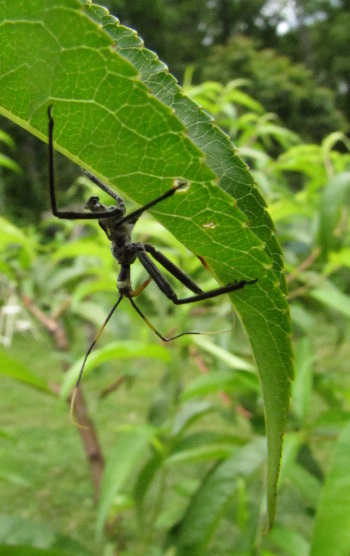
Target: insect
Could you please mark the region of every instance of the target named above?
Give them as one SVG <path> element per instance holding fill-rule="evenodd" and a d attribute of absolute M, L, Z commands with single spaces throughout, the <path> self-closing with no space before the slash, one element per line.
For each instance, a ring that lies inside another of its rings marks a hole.
<path fill-rule="evenodd" d="M 49 181 L 51 206 L 53 215 L 59 218 L 72 220 L 79 219 L 87 220 L 96 219 L 111 243 L 111 253 L 120 266 L 117 284 L 119 295 L 100 330 L 88 349 L 82 364 L 76 385 L 76 390 L 81 380 L 87 358 L 114 312 L 124 297 L 128 299 L 135 310 L 149 327 L 166 343 L 187 334 L 200 334 L 196 332 L 184 332 L 169 338 L 164 337 L 150 322 L 137 305 L 134 300 L 146 287 L 152 279 L 161 291 L 174 305 L 188 304 L 217 297 L 227 293 L 241 289 L 250 284 L 254 284 L 257 280 L 243 280 L 203 292 L 195 282 L 178 267 L 152 245 L 148 243 L 132 242 L 131 234 L 138 219 L 145 211 L 158 204 L 175 194 L 178 190 L 188 185 L 186 181 L 175 181 L 173 187 L 158 197 L 133 212 L 126 214 L 126 208 L 123 199 L 101 181 L 91 174 L 87 174 L 91 181 L 112 198 L 116 202 L 116 206 L 107 206 L 101 203 L 98 196 L 91 196 L 83 207 L 91 212 L 60 211 L 57 207 L 55 189 L 53 139 L 54 121 L 52 114 L 52 105 L 48 109 L 49 128 L 48 132 L 49 144 Z M 158 263 L 195 295 L 179 299 L 172 287 L 164 275 L 155 264 L 154 259 Z M 131 281 L 131 265 L 138 259 L 149 275 L 146 281 L 133 291 Z"/>

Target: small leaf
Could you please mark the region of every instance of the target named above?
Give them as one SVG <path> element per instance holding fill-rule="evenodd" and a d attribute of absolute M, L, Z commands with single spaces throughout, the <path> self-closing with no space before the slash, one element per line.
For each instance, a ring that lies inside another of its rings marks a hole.
<path fill-rule="evenodd" d="M 224 349 L 210 341 L 208 338 L 198 336 L 193 338 L 193 342 L 202 349 L 213 355 L 233 369 L 236 369 L 253 372 L 255 371 L 255 367 L 240 357 L 235 355 L 227 350 Z"/>
<path fill-rule="evenodd" d="M 341 214 L 345 204 L 346 198 L 350 199 L 350 172 L 344 172 L 337 175 L 332 179 L 328 183 L 324 189 L 321 201 L 319 229 L 319 241 L 324 253 L 337 248 L 342 244 L 342 237 L 336 235 L 336 228 L 341 218 Z"/>
<path fill-rule="evenodd" d="M 8 244 L 18 244 L 25 247 L 28 242 L 28 236 L 23 232 L 16 226 L 10 223 L 9 221 L 2 217 L 0 217 L 0 244 L 3 250 Z"/>
<path fill-rule="evenodd" d="M 100 259 L 104 260 L 106 258 L 106 254 L 101 250 L 101 246 L 95 241 L 84 239 L 78 239 L 80 240 L 71 241 L 68 243 L 59 247 L 52 255 L 52 260 L 57 263 L 63 259 L 75 258 L 83 255 Z"/>
<path fill-rule="evenodd" d="M 22 382 L 34 388 L 42 391 L 49 394 L 53 395 L 53 393 L 46 382 L 42 378 L 38 376 L 28 368 L 24 365 L 15 359 L 11 358 L 4 350 L 0 349 L 0 374 L 4 376 L 10 377 L 20 382 Z"/>
<path fill-rule="evenodd" d="M 186 386 L 182 394 L 181 399 L 186 400 L 197 396 L 201 396 L 222 391 L 229 392 L 233 391 L 237 387 L 237 383 L 240 379 L 239 376 L 243 373 L 228 371 L 213 371 L 199 377 L 190 382 L 190 384 Z M 259 389 L 258 381 L 255 382 L 251 381 L 252 388 L 255 390 Z"/>
<path fill-rule="evenodd" d="M 280 480 L 280 485 L 282 484 L 286 477 L 288 477 L 291 469 L 295 463 L 296 458 L 302 442 L 302 436 L 298 433 L 290 433 L 290 432 L 284 435 L 284 446 L 282 459 L 281 463 Z"/>
<path fill-rule="evenodd" d="M 329 282 L 327 282 L 320 287 L 316 288 L 312 290 L 310 295 L 315 299 L 324 305 L 329 308 L 337 311 L 342 314 L 348 318 L 350 318 L 350 297 L 337 288 L 336 286 Z"/>
<path fill-rule="evenodd" d="M 289 481 L 293 486 L 299 492 L 304 503 L 308 505 L 313 508 L 316 507 L 319 499 L 322 487 L 321 481 L 317 479 L 314 474 L 313 474 L 300 465 L 295 463 L 289 471 L 288 477 Z"/>
<path fill-rule="evenodd" d="M 11 170 L 17 173 L 21 173 L 22 171 L 20 167 L 17 163 L 7 156 L 2 153 L 0 153 L 0 166 Z"/>
<path fill-rule="evenodd" d="M 309 545 L 306 539 L 299 533 L 293 530 L 283 527 L 275 526 L 269 535 L 268 540 L 279 548 L 285 556 L 309 556 Z"/>
<path fill-rule="evenodd" d="M 332 466 L 326 478 L 317 510 L 311 545 L 310 556 L 348 556 L 350 552 L 350 515 L 349 511 L 350 503 L 350 477 L 349 473 L 350 463 L 350 426 L 348 423 L 339 436 L 335 449 Z"/>
<path fill-rule="evenodd" d="M 15 147 L 15 143 L 13 139 L 5 132 L 1 130 L 0 131 L 0 142 L 1 142 L 5 143 L 8 147 L 13 149 Z"/>
<path fill-rule="evenodd" d="M 350 247 L 344 247 L 337 251 L 333 251 L 328 254 L 328 261 L 324 268 L 324 274 L 328 275 L 336 271 L 343 266 L 343 267 L 350 268 Z"/>
<path fill-rule="evenodd" d="M 215 406 L 211 403 L 201 400 L 193 400 L 193 401 L 182 404 L 180 408 L 176 413 L 172 421 L 172 427 L 171 431 L 173 436 L 178 436 L 182 435 L 187 428 L 196 421 L 201 418 L 206 414 L 215 410 Z"/>
<path fill-rule="evenodd" d="M 91 281 L 85 281 L 78 285 L 74 290 L 72 295 L 74 303 L 74 306 L 78 306 L 84 299 L 92 294 L 99 292 L 111 292 L 116 294 L 117 292 L 115 283 L 115 279 L 113 280 L 109 279 L 108 275 L 103 277 L 99 277 L 97 280 Z"/>
<path fill-rule="evenodd" d="M 108 512 L 113 504 L 115 498 L 129 477 L 139 465 L 142 456 L 145 452 L 154 434 L 154 429 L 148 426 L 126 429 L 120 432 L 116 443 L 108 459 L 102 481 L 100 500 L 97 514 L 96 529 L 97 539 L 101 540 L 104 524 L 107 518 Z"/>
<path fill-rule="evenodd" d="M 156 474 L 161 468 L 163 463 L 163 458 L 159 453 L 155 452 L 145 463 L 138 474 L 135 486 L 133 490 L 133 493 L 136 504 L 136 508 L 138 515 L 140 521 L 145 521 L 145 516 L 143 513 L 143 503 L 147 493 Z"/>
<path fill-rule="evenodd" d="M 298 342 L 295 352 L 296 353 L 295 368 L 296 368 L 295 379 L 292 388 L 291 406 L 292 410 L 298 419 L 302 422 L 303 424 L 309 410 L 312 390 L 312 366 L 313 358 L 312 345 L 309 338 L 304 338 Z"/>
<path fill-rule="evenodd" d="M 224 459 L 228 458 L 232 452 L 232 445 L 226 445 L 222 443 L 210 444 L 189 449 L 176 451 L 167 458 L 163 464 L 167 467 L 176 464 L 183 464 L 201 461 L 206 461 Z"/>

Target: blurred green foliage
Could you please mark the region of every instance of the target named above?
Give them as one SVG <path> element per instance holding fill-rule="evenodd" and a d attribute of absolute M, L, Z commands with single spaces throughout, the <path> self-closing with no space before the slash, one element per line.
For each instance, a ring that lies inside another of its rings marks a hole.
<path fill-rule="evenodd" d="M 181 81 L 188 64 L 194 64 L 194 82 L 199 83 L 210 79 L 217 80 L 224 84 L 233 79 L 244 77 L 251 79 L 251 91 L 254 97 L 264 105 L 265 110 L 277 113 L 285 126 L 298 132 L 304 139 L 320 141 L 324 135 L 347 126 L 350 118 L 349 18 L 350 9 L 349 0 L 339 0 L 333 3 L 326 0 L 312 0 L 293 2 L 262 0 L 204 0 L 186 1 L 158 0 L 150 4 L 142 0 L 105 0 L 104 4 L 126 24 L 136 29 L 148 47 L 154 50 Z"/>
<path fill-rule="evenodd" d="M 207 59 L 207 64 L 203 67 L 202 74 L 204 80 L 214 80 L 228 83 L 234 75 L 249 80 L 249 88 L 254 98 L 258 99 L 267 111 L 276 113 L 279 117 L 290 129 L 299 133 L 304 139 L 309 140 L 321 141 L 323 137 L 331 131 L 338 129 L 346 130 L 347 126 L 346 120 L 342 113 L 335 108 L 335 93 L 328 88 L 319 85 L 313 76 L 311 70 L 301 63 L 293 63 L 288 57 L 279 55 L 272 49 L 257 50 L 253 40 L 239 36 L 231 38 L 227 44 L 214 46 Z"/>

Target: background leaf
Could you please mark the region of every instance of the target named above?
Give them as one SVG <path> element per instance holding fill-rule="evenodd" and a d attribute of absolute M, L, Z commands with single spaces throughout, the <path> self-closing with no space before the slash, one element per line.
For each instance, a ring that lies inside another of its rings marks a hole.
<path fill-rule="evenodd" d="M 349 196 L 350 186 L 350 172 L 344 172 L 333 177 L 325 187 L 321 200 L 319 231 L 319 239 L 321 247 L 325 254 L 330 250 L 338 248 L 342 242 L 341 237 L 337 237 L 337 232 L 336 228 L 340 221 L 346 200 Z"/>
<path fill-rule="evenodd" d="M 348 556 L 350 549 L 350 515 L 349 511 L 350 499 L 350 480 L 349 476 L 350 456 L 350 426 L 348 423 L 339 436 L 334 455 L 333 462 L 323 487 L 317 511 L 310 554 L 312 556 Z"/>
<path fill-rule="evenodd" d="M 46 382 L 42 378 L 38 376 L 24 365 L 12 358 L 2 349 L 0 349 L 0 375 L 10 377 L 21 382 L 25 383 L 30 386 L 43 391 L 46 393 L 53 394 Z"/>
<path fill-rule="evenodd" d="M 113 450 L 108 459 L 101 487 L 101 493 L 96 524 L 96 531 L 98 539 L 101 539 L 103 528 L 108 512 L 113 504 L 115 497 L 135 468 L 140 465 L 141 457 L 148 445 L 154 433 L 153 427 L 148 426 L 134 428 L 123 430 L 119 435 Z"/>
<path fill-rule="evenodd" d="M 179 527 L 177 538 L 177 556 L 198 556 L 205 553 L 206 548 L 217 523 L 227 507 L 237 493 L 239 478 L 244 477 L 247 481 L 264 462 L 266 457 L 266 446 L 264 441 L 260 439 L 234 451 L 233 455 L 210 472 L 199 487 Z"/>

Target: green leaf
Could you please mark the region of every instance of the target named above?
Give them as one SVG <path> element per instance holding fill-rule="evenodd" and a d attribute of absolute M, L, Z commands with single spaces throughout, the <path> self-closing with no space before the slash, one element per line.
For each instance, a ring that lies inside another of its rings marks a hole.
<path fill-rule="evenodd" d="M 9 147 L 13 149 L 15 147 L 15 143 L 13 139 L 5 132 L 1 130 L 0 131 L 0 142 L 2 142 L 4 143 Z"/>
<path fill-rule="evenodd" d="M 163 458 L 158 452 L 154 452 L 150 458 L 145 462 L 138 474 L 135 485 L 133 490 L 133 494 L 138 515 L 140 522 L 145 521 L 145 516 L 143 508 L 143 503 L 148 491 L 157 472 L 161 469 L 163 462 Z"/>
<path fill-rule="evenodd" d="M 49 527 L 26 519 L 0 514 L 0 555 L 20 556 L 91 556 L 92 553 L 70 538 L 62 535 Z"/>
<path fill-rule="evenodd" d="M 22 170 L 18 164 L 10 158 L 2 153 L 0 153 L 0 166 L 11 170 L 17 173 L 21 173 Z"/>
<path fill-rule="evenodd" d="M 331 133 L 324 138 L 322 142 L 322 151 L 325 159 L 329 158 L 332 151 L 341 142 L 346 147 L 349 152 L 350 150 L 350 142 L 347 136 L 343 133 L 339 131 L 334 131 L 336 132 Z"/>
<path fill-rule="evenodd" d="M 143 42 L 134 31 L 119 24 L 117 19 L 110 16 L 105 8 L 88 3 L 89 11 L 110 35 L 114 40 L 117 51 L 134 65 L 139 72 L 142 80 L 154 95 L 173 110 L 178 118 L 186 128 L 191 141 L 204 153 L 207 164 L 219 180 L 219 186 L 233 196 L 239 208 L 246 216 L 248 220 L 248 225 L 263 242 L 260 247 L 266 250 L 281 281 L 281 287 L 285 288 L 285 281 L 283 273 L 283 260 L 281 250 L 276 238 L 274 226 L 266 209 L 266 204 L 256 188 L 252 177 L 249 173 L 247 166 L 236 154 L 236 150 L 228 138 L 213 122 L 212 118 L 187 97 L 183 93 L 173 77 L 169 74 L 165 65 L 161 63 L 154 53 L 144 48 Z"/>
<path fill-rule="evenodd" d="M 74 303 L 74 306 L 78 306 L 82 300 L 94 293 L 99 292 L 108 292 L 116 293 L 116 289 L 115 280 L 110 279 L 106 275 L 93 281 L 85 281 L 78 285 L 74 290 L 72 295 Z"/>
<path fill-rule="evenodd" d="M 315 476 L 315 475 L 308 471 L 302 466 L 298 464 L 293 464 L 289 470 L 288 479 L 293 486 L 295 490 L 299 491 L 300 494 L 305 504 L 309 505 L 309 507 L 316 507 L 318 502 L 322 486 L 321 482 Z"/>
<path fill-rule="evenodd" d="M 105 258 L 103 253 L 101 253 L 101 246 L 95 242 L 91 240 L 80 239 L 78 240 L 72 241 L 65 245 L 59 247 L 56 251 L 52 256 L 53 262 L 58 262 L 62 260 L 62 259 L 75 258 L 82 255 L 99 258 Z"/>
<path fill-rule="evenodd" d="M 248 333 L 256 360 L 264 394 L 266 426 L 268 439 L 269 460 L 268 465 L 268 488 L 269 524 L 273 522 L 276 500 L 275 496 L 282 445 L 282 435 L 288 411 L 290 384 L 293 374 L 293 360 L 289 312 L 287 301 L 283 294 L 286 290 L 281 250 L 276 237 L 274 227 L 264 201 L 254 186 L 254 181 L 246 166 L 237 155 L 234 147 L 226 135 L 219 130 L 208 115 L 182 94 L 174 79 L 154 54 L 145 48 L 135 32 L 121 25 L 102 8 L 90 5 L 91 11 L 115 41 L 116 50 L 132 63 L 140 73 L 141 79 L 155 96 L 173 109 L 181 122 L 186 126 L 188 134 L 193 143 L 202 150 L 209 166 L 219 180 L 219 185 L 234 198 L 236 204 L 246 217 L 245 223 L 259 238 L 264 244 L 252 242 L 251 249 L 246 247 L 244 259 L 259 258 L 260 270 L 265 269 L 264 279 L 259 277 L 256 300 L 253 294 L 248 298 L 238 292 L 231 297 Z M 211 237 L 202 238 L 197 227 L 198 241 L 189 242 L 193 230 L 188 229 L 185 235 L 180 235 L 178 227 L 172 227 L 170 222 L 161 221 L 191 250 L 204 258 L 208 266 L 224 283 L 230 280 L 223 267 L 228 263 L 228 246 L 232 245 L 234 252 L 230 258 L 232 276 L 239 273 L 244 263 L 237 251 L 239 243 L 238 230 L 225 228 L 233 211 L 233 207 L 227 211 L 221 206 L 226 215 L 221 222 L 221 233 L 215 228 L 206 228 Z M 199 224 L 197 216 L 200 209 L 197 199 L 188 205 L 188 213 L 195 224 Z M 215 211 L 201 221 L 211 223 Z M 215 197 L 215 210 L 221 197 L 216 190 Z M 225 247 L 219 256 L 218 249 L 219 241 Z M 264 249 L 269 257 L 265 260 L 260 249 Z M 231 244 L 232 237 L 236 243 Z M 270 274 L 269 269 L 275 270 Z"/>
<path fill-rule="evenodd" d="M 302 436 L 298 433 L 289 433 L 284 434 L 284 446 L 282 459 L 281 463 L 280 480 L 280 485 L 282 484 L 286 477 L 289 477 L 290 471 L 294 464 L 301 444 L 303 440 Z"/>
<path fill-rule="evenodd" d="M 47 107 L 52 103 L 55 122 L 55 147 L 73 161 L 141 204 L 150 201 L 171 187 L 176 179 L 186 179 L 191 185 L 151 211 L 186 247 L 201 258 L 220 283 L 229 283 L 237 279 L 258 279 L 257 283 L 236 292 L 231 296 L 250 339 L 263 388 L 269 451 L 268 480 L 269 520 L 272 524 L 275 508 L 275 496 L 284 427 L 287 416 L 292 364 L 289 317 L 281 252 L 266 205 L 254 184 L 254 180 L 227 137 L 214 124 L 210 117 L 186 97 L 153 53 L 145 49 L 134 31 L 121 26 L 104 9 L 88 4 L 84 7 L 76 0 L 0 0 L 2 69 L 0 80 L 0 112 L 43 140 L 47 140 Z"/>
<path fill-rule="evenodd" d="M 201 396 L 222 391 L 229 392 L 233 391 L 237 387 L 238 377 L 237 378 L 238 373 L 232 373 L 232 371 L 218 371 L 210 372 L 195 379 L 187 386 L 185 388 L 180 399 L 185 400 L 198 396 Z M 258 384 L 254 385 L 252 380 L 252 388 L 258 389 Z"/>
<path fill-rule="evenodd" d="M 35 246 L 35 242 L 32 238 L 28 240 L 28 236 L 17 227 L 2 217 L 0 217 L 0 244 L 2 249 L 5 249 L 9 245 L 13 244 L 17 244 L 24 248 L 33 247 Z"/>
<path fill-rule="evenodd" d="M 177 533 L 177 556 L 198 556 L 206 553 L 206 547 L 220 519 L 237 493 L 239 480 L 241 478 L 248 480 L 264 464 L 266 457 L 266 445 L 264 440 L 259 439 L 235 451 L 231 457 L 214 468 L 206 477 L 193 497 L 182 520 Z"/>
<path fill-rule="evenodd" d="M 202 400 L 195 400 L 181 404 L 181 406 L 174 416 L 171 423 L 171 432 L 173 436 L 178 436 L 183 435 L 190 425 L 191 425 L 196 421 L 202 418 L 206 414 L 210 412 L 215 411 L 215 407 L 212 403 Z"/>
<path fill-rule="evenodd" d="M 280 549 L 285 556 L 308 556 L 309 552 L 309 546 L 307 540 L 299 533 L 293 530 L 278 526 L 273 528 L 273 529 L 269 535 L 268 539 Z"/>
<path fill-rule="evenodd" d="M 339 436 L 336 446 L 332 465 L 325 482 L 317 510 L 311 546 L 310 556 L 348 556 L 350 551 L 350 477 L 349 473 L 350 463 L 350 424 L 347 424 Z"/>
<path fill-rule="evenodd" d="M 221 459 L 225 459 L 231 455 L 232 451 L 232 445 L 222 443 L 211 444 L 196 447 L 189 449 L 176 451 L 167 458 L 163 464 L 167 467 L 173 465 L 191 463 L 201 461 L 207 461 Z"/>
<path fill-rule="evenodd" d="M 342 233 L 337 234 L 336 228 L 342 216 L 342 212 L 345 204 L 346 198 L 349 198 L 350 186 L 350 172 L 344 172 L 337 175 L 329 181 L 324 190 L 321 200 L 319 231 L 319 241 L 323 251 L 325 253 L 342 245 Z"/>
<path fill-rule="evenodd" d="M 324 268 L 324 274 L 328 275 L 334 272 L 343 266 L 350 269 L 350 247 L 345 247 L 337 251 L 333 251 L 328 254 L 328 261 Z"/>
<path fill-rule="evenodd" d="M 345 294 L 334 285 L 330 282 L 325 282 L 325 284 L 320 287 L 313 289 L 309 295 L 324 305 L 329 308 L 337 311 L 342 314 L 348 318 L 350 318 L 350 297 Z"/>
<path fill-rule="evenodd" d="M 100 327 L 104 321 L 106 317 L 106 313 L 101 305 L 95 302 L 91 301 L 82 301 L 79 303 L 72 303 L 70 310 L 71 314 L 74 314 L 85 320 L 94 324 L 95 326 Z"/>
<path fill-rule="evenodd" d="M 103 527 L 109 511 L 117 494 L 119 493 L 125 482 L 139 464 L 142 456 L 149 444 L 154 434 L 154 429 L 148 425 L 141 427 L 126 429 L 119 434 L 118 439 L 108 459 L 102 481 L 100 498 L 97 516 L 96 527 L 97 538 L 101 539 L 103 532 Z"/>
<path fill-rule="evenodd" d="M 50 389 L 48 385 L 42 378 L 38 376 L 34 373 L 28 368 L 24 365 L 15 359 L 11 358 L 4 350 L 0 349 L 0 375 L 10 377 L 20 382 L 22 382 L 34 388 L 53 395 L 53 393 Z"/>
<path fill-rule="evenodd" d="M 297 418 L 303 423 L 309 410 L 312 391 L 312 366 L 313 358 L 312 345 L 309 338 L 304 338 L 298 342 L 295 352 L 296 352 L 295 366 L 296 370 L 295 376 L 295 380 L 292 387 L 291 408 Z"/>
<path fill-rule="evenodd" d="M 254 366 L 249 363 L 240 357 L 233 354 L 210 341 L 208 338 L 198 336 L 193 338 L 193 343 L 197 344 L 200 348 L 209 353 L 213 355 L 233 369 L 237 369 L 247 371 L 254 372 Z"/>

